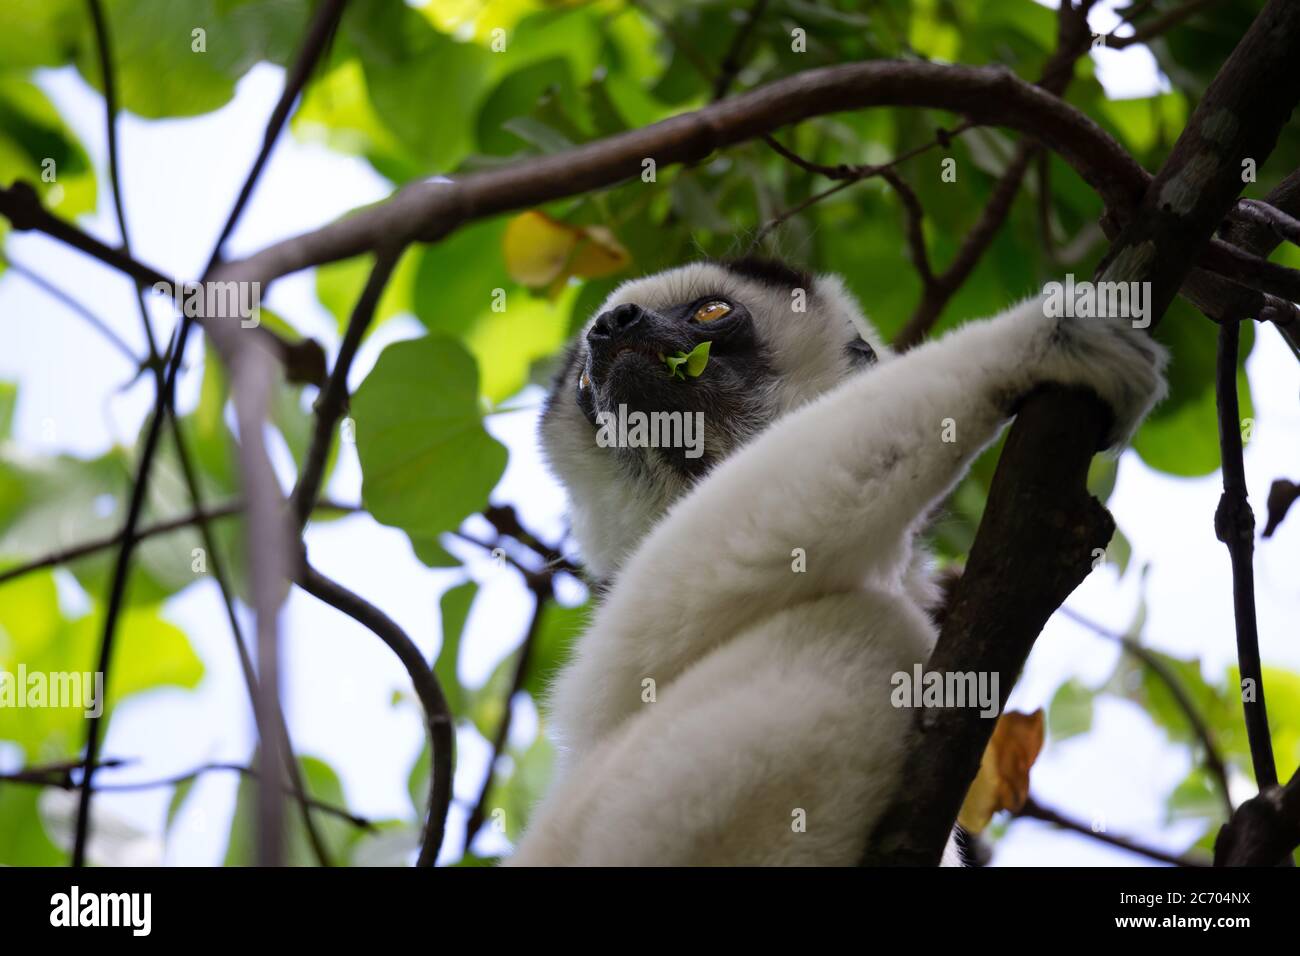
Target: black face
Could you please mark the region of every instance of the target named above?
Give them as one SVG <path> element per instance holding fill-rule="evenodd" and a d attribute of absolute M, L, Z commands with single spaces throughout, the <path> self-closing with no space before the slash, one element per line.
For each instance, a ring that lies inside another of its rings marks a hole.
<path fill-rule="evenodd" d="M 764 383 L 772 374 L 750 314 L 743 303 L 720 295 L 708 295 L 658 311 L 646 309 L 635 303 L 625 303 L 599 315 L 575 353 L 578 405 L 594 426 L 601 412 L 618 413 L 620 405 L 630 412 L 701 412 L 710 435 L 743 438 L 758 424 L 754 411 Z M 693 352 L 703 342 L 710 342 L 708 362 L 698 376 L 674 374 L 664 358 Z M 687 458 L 679 449 L 650 449 L 689 473 L 699 471 L 729 449 L 705 448 L 703 456 Z"/>

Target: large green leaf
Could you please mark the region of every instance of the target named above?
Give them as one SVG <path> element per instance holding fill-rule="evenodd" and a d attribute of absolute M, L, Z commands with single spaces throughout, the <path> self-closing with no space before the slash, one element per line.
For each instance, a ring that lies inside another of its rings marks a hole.
<path fill-rule="evenodd" d="M 97 604 L 91 612 L 69 621 L 61 612 L 52 573 L 40 571 L 5 585 L 0 608 L 0 671 L 17 675 L 21 666 L 28 675 L 94 672 L 104 617 Z M 161 686 L 195 687 L 204 670 L 182 631 L 162 618 L 157 607 L 127 606 L 120 617 L 106 692 L 105 715 L 127 697 Z M 30 761 L 63 759 L 76 753 L 84 743 L 86 706 L 0 707 L 0 739 L 18 743 Z"/>
<path fill-rule="evenodd" d="M 465 517 L 485 506 L 488 495 L 504 470 L 508 452 L 483 427 L 478 395 L 478 374 L 473 360 L 460 344 L 448 338 L 428 336 L 389 345 L 353 397 L 357 447 L 363 475 L 362 501 L 379 522 L 401 528 L 416 539 L 455 529 Z"/>
<path fill-rule="evenodd" d="M 44 204 L 59 216 L 69 220 L 94 209 L 96 201 L 96 183 L 93 169 L 84 148 L 64 122 L 43 92 L 30 83 L 11 77 L 0 77 L 0 185 L 22 180 L 36 188 Z"/>
<path fill-rule="evenodd" d="M 187 0 L 186 4 L 164 0 L 107 0 L 104 10 L 114 41 L 118 101 L 122 108 L 148 118 L 197 115 L 219 108 L 231 99 L 236 82 L 258 61 L 288 62 L 310 17 L 311 5 L 305 0 Z M 83 40 L 76 62 L 85 80 L 100 90 L 103 75 L 93 45 Z"/>

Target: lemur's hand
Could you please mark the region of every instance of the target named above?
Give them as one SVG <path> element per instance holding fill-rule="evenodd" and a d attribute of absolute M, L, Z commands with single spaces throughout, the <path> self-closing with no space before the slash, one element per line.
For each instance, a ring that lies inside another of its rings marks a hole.
<path fill-rule="evenodd" d="M 1127 442 L 1148 412 L 1167 393 L 1163 371 L 1167 362 L 1167 352 L 1144 329 L 1134 328 L 1130 319 L 1064 317 L 1050 318 L 1043 314 L 1042 298 L 1025 303 L 1017 317 L 1033 326 L 1030 374 L 1037 384 L 1085 385 L 1096 392 L 1110 408 L 1114 420 L 1104 442 L 1109 447 L 1120 446 Z"/>

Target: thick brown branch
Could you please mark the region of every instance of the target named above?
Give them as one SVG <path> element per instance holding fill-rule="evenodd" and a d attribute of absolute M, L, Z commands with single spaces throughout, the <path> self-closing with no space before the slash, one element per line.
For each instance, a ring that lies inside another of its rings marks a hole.
<path fill-rule="evenodd" d="M 1294 850 L 1300 846 L 1300 771 L 1296 771 L 1284 788 L 1274 785 L 1262 789 L 1260 794 L 1243 804 L 1231 820 L 1220 831 L 1215 844 L 1215 866 L 1266 866 L 1289 865 Z"/>
<path fill-rule="evenodd" d="M 223 278 L 270 280 L 299 269 L 357 255 L 397 241 L 434 241 L 468 222 L 607 187 L 641 175 L 647 158 L 658 166 L 700 160 L 712 152 L 814 116 L 875 106 L 913 106 L 953 111 L 983 125 L 1003 125 L 1031 135 L 1059 153 L 1099 192 L 1110 208 L 1127 209 L 1138 201 L 1148 178 L 1138 164 L 1091 120 L 1046 91 L 1020 80 L 1007 70 L 911 62 L 879 61 L 810 70 L 687 114 L 549 156 L 466 176 L 450 183 L 421 182 L 405 186 L 393 199 L 305 234 L 282 241 L 221 270 Z"/>

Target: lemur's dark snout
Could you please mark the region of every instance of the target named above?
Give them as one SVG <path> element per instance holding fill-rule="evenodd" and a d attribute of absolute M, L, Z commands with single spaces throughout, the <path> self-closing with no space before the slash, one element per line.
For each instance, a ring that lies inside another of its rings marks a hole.
<path fill-rule="evenodd" d="M 625 303 L 599 315 L 587 335 L 588 341 L 593 344 L 598 341 L 607 343 L 626 335 L 645 320 L 646 312 L 636 303 Z"/>

